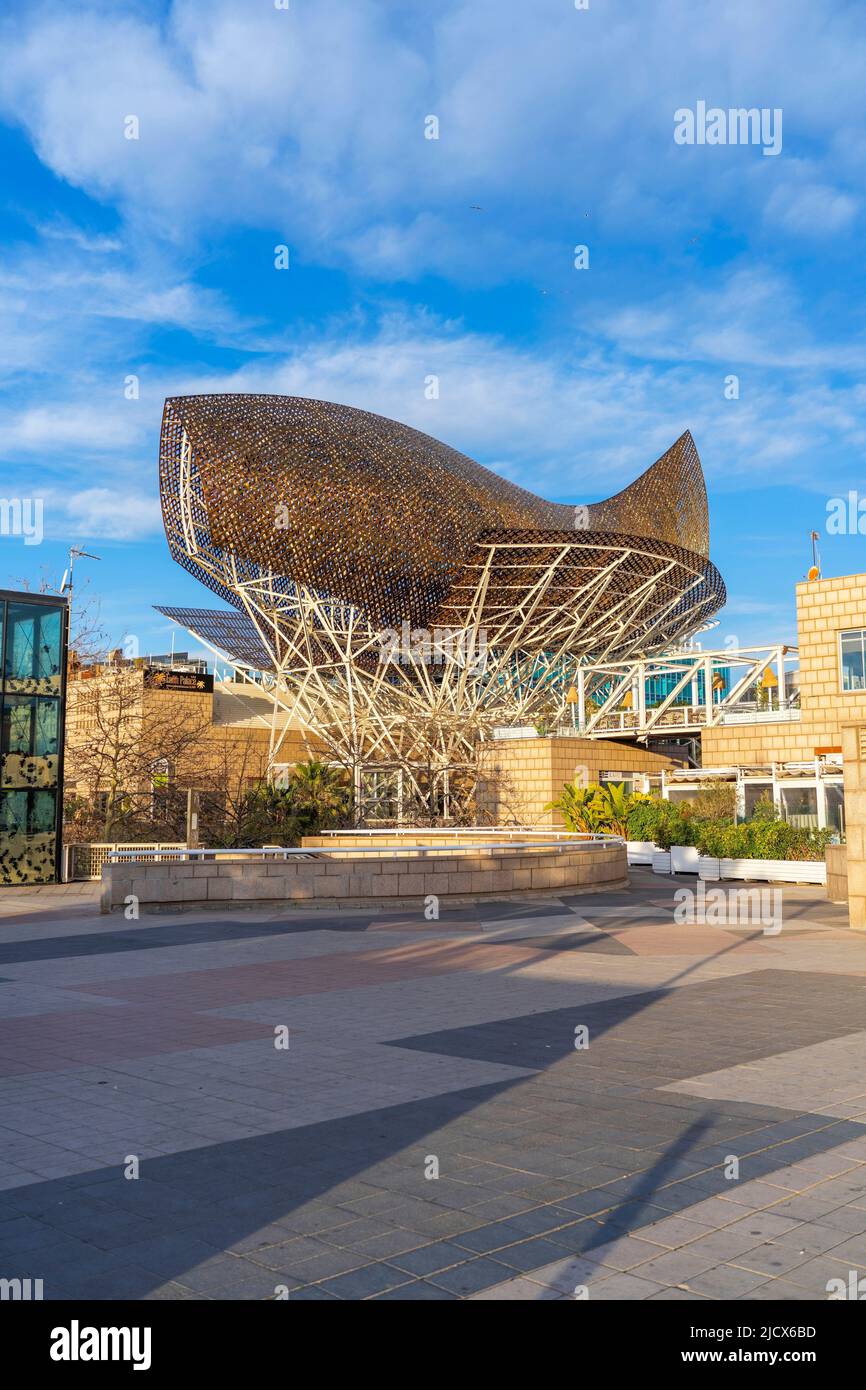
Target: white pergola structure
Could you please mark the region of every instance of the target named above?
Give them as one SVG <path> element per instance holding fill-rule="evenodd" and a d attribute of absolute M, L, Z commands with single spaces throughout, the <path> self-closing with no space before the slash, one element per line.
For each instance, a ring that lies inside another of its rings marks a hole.
<path fill-rule="evenodd" d="M 703 650 L 698 644 L 658 656 L 618 662 L 595 661 L 579 667 L 573 704 L 573 726 L 584 736 L 602 738 L 624 737 L 629 739 L 694 734 L 705 728 L 725 724 L 794 721 L 800 718 L 798 648 L 781 644 Z"/>
<path fill-rule="evenodd" d="M 544 502 L 417 431 L 346 407 L 282 397 L 209 396 L 167 400 L 161 442 L 161 490 L 166 533 L 175 558 L 232 606 L 223 612 L 162 608 L 237 669 L 254 672 L 279 709 L 346 768 L 399 767 L 429 796 L 432 780 L 474 766 L 479 745 L 496 727 L 558 721 L 584 670 L 658 653 L 702 627 L 725 600 L 724 584 L 709 560 L 706 495 L 694 442 L 686 434 L 629 488 L 607 502 L 578 507 Z M 272 728 L 271 764 L 279 763 L 286 719 Z"/>

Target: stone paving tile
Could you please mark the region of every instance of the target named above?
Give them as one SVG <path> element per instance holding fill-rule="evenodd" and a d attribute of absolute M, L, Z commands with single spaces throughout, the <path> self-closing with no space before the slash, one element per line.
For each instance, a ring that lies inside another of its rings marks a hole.
<path fill-rule="evenodd" d="M 517 1244 L 511 1245 L 496 1251 L 496 1260 L 512 1269 L 530 1271 L 537 1267 L 539 1261 L 557 1259 L 561 1253 L 561 1247 L 545 1237 L 536 1237 Z"/>
<path fill-rule="evenodd" d="M 702 1256 L 709 1256 L 724 1262 L 734 1262 L 754 1248 L 765 1243 L 762 1236 L 745 1227 L 740 1223 L 736 1223 L 740 1228 L 736 1230 L 728 1227 L 722 1227 L 695 1242 L 687 1248 L 693 1249 Z"/>
<path fill-rule="evenodd" d="M 708 1254 L 703 1255 L 691 1247 L 685 1247 L 679 1250 L 669 1251 L 640 1264 L 635 1271 L 643 1278 L 662 1284 L 686 1284 L 695 1276 L 714 1266 L 718 1259 Z"/>
<path fill-rule="evenodd" d="M 814 1219 L 819 1219 L 823 1225 L 837 1229 L 852 1237 L 866 1232 L 866 1208 L 859 1208 L 850 1205 L 834 1208 L 829 1212 Z"/>
<path fill-rule="evenodd" d="M 459 1301 L 459 1296 L 436 1286 L 424 1280 L 415 1280 L 409 1283 L 392 1288 L 385 1292 L 373 1296 L 372 1301 Z"/>
<path fill-rule="evenodd" d="M 743 1301 L 814 1301 L 816 1296 L 814 1292 L 807 1290 L 785 1278 L 778 1278 L 763 1284 L 751 1291 L 740 1296 Z"/>
<path fill-rule="evenodd" d="M 472 1301 L 561 1301 L 567 1296 L 554 1288 L 544 1287 L 526 1278 L 518 1277 L 469 1296 Z"/>
<path fill-rule="evenodd" d="M 339 1298 L 352 1300 L 363 1299 L 391 1290 L 410 1282 L 411 1276 L 405 1272 L 384 1262 L 377 1262 L 365 1266 L 352 1272 L 325 1281 L 320 1287 Z"/>
<path fill-rule="evenodd" d="M 420 1277 L 433 1274 L 456 1265 L 465 1263 L 474 1257 L 468 1250 L 454 1243 L 442 1241 L 424 1245 L 393 1256 L 389 1262 L 396 1268 L 405 1270 L 408 1274 Z"/>
<path fill-rule="evenodd" d="M 556 1260 L 548 1265 L 532 1271 L 525 1276 L 533 1282 L 572 1297 L 576 1289 L 591 1283 L 598 1284 L 614 1275 L 618 1271 L 587 1259 L 571 1258 Z"/>
<path fill-rule="evenodd" d="M 818 1255 L 831 1251 L 836 1247 L 847 1242 L 847 1234 L 821 1222 L 813 1222 L 800 1225 L 787 1232 L 774 1236 L 774 1243 L 786 1245 L 801 1252 Z"/>
<path fill-rule="evenodd" d="M 636 873 L 632 891 L 565 902 L 479 905 L 436 928 L 369 934 L 372 915 L 241 914 L 229 922 L 200 912 L 123 927 L 91 918 L 85 900 L 65 922 L 45 895 L 39 912 L 16 907 L 0 947 L 5 982 L 0 993 L 0 1262 L 4 1275 L 52 1272 L 54 1289 L 96 1298 L 269 1299 L 284 1285 L 291 1299 L 522 1300 L 574 1297 L 575 1286 L 589 1284 L 591 1299 L 752 1298 L 768 1286 L 793 1302 L 835 1267 L 866 1269 L 866 1097 L 860 1077 L 866 942 L 837 930 L 841 914 L 810 890 L 786 890 L 786 918 L 799 926 L 771 943 L 727 942 L 728 934 L 671 927 L 672 883 Z M 272 1046 L 274 1018 L 291 1026 L 292 1048 L 280 1055 Z M 130 1152 L 142 1159 L 139 1182 L 123 1181 L 122 1165 Z M 588 1052 L 572 1047 L 576 1021 L 591 1029 Z M 741 1159 L 739 1183 L 723 1176 L 729 1154 Z M 437 1183 L 423 1175 L 428 1153 L 441 1160 Z"/>
<path fill-rule="evenodd" d="M 807 1261 L 810 1257 L 808 1253 L 802 1253 L 794 1247 L 771 1242 L 766 1242 L 754 1246 L 750 1249 L 738 1255 L 729 1257 L 730 1261 L 738 1267 L 763 1274 L 767 1277 L 781 1278 L 793 1268 Z"/>
<path fill-rule="evenodd" d="M 465 1297 L 503 1281 L 503 1275 L 507 1276 L 508 1272 L 506 1267 L 486 1257 L 482 1257 L 431 1275 L 429 1282 L 447 1291 Z"/>
<path fill-rule="evenodd" d="M 662 1291 L 664 1285 L 631 1273 L 618 1273 L 603 1281 L 591 1283 L 588 1287 L 590 1301 L 640 1301 L 645 1300 Z"/>
<path fill-rule="evenodd" d="M 767 1275 L 748 1270 L 729 1264 L 720 1264 L 690 1278 L 688 1282 L 689 1291 L 714 1299 L 729 1300 L 740 1298 L 767 1282 Z"/>
<path fill-rule="evenodd" d="M 833 1252 L 808 1259 L 787 1271 L 785 1275 L 786 1281 L 810 1290 L 815 1299 L 826 1299 L 828 1295 L 827 1284 L 832 1279 L 842 1279 L 847 1288 L 852 1267 L 849 1261 L 837 1259 Z M 863 1278 L 863 1269 L 856 1269 L 856 1273 L 858 1280 Z"/>
<path fill-rule="evenodd" d="M 613 1240 L 604 1240 L 601 1232 L 601 1240 L 587 1243 L 585 1247 L 585 1259 L 611 1269 L 625 1272 L 664 1253 L 665 1249 L 648 1241 L 625 1235 Z"/>
<path fill-rule="evenodd" d="M 675 1249 L 699 1240 L 701 1236 L 712 1234 L 714 1227 L 683 1217 L 670 1217 L 637 1229 L 634 1233 L 639 1238 L 668 1249 Z"/>
<path fill-rule="evenodd" d="M 852 1266 L 866 1268 L 866 1234 L 862 1233 L 844 1240 L 832 1249 L 833 1258 L 846 1261 Z"/>

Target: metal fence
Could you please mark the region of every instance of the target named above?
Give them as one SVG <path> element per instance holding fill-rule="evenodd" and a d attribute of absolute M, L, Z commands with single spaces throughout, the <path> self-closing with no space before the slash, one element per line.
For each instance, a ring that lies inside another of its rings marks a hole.
<path fill-rule="evenodd" d="M 186 845 L 180 842 L 135 844 L 115 842 L 97 842 L 92 844 L 69 843 L 64 845 L 63 864 L 63 881 L 100 880 L 103 865 L 118 851 L 131 852 L 144 862 L 157 862 L 164 857 L 164 851 L 180 851 L 186 849 Z"/>

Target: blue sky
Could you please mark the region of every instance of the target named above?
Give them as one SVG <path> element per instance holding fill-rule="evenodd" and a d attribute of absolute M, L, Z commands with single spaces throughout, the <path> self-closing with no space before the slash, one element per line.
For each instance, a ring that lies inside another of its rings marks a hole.
<path fill-rule="evenodd" d="M 164 396 L 201 390 L 272 391 L 343 401 L 410 423 L 553 500 L 584 502 L 615 493 L 690 427 L 702 456 L 710 496 L 712 553 L 729 586 L 718 641 L 795 640 L 793 587 L 809 567 L 809 530 L 818 529 L 825 575 L 866 570 L 866 537 L 825 534 L 828 498 L 866 487 L 864 216 L 866 9 L 859 0 L 730 0 L 722 7 L 677 0 L 591 0 L 588 11 L 562 0 L 443 0 L 435 5 L 380 0 L 228 0 L 60 5 L 4 1 L 0 14 L 0 496 L 44 498 L 45 542 L 0 535 L 0 585 L 58 583 L 71 542 L 103 557 L 85 568 L 113 639 L 133 633 L 143 651 L 167 649 L 170 631 L 151 603 L 209 605 L 208 593 L 167 557 L 156 492 L 158 436 Z M 753 145 L 676 145 L 674 112 L 697 105 L 782 109 L 784 142 L 775 158 Z M 290 247 L 290 269 L 274 269 L 274 246 Z M 589 269 L 573 268 L 577 244 L 589 246 Z M 140 378 L 139 400 L 124 398 L 127 376 Z M 439 140 L 424 139 L 428 115 L 439 119 Z M 439 376 L 439 399 L 425 399 L 428 376 Z M 725 379 L 739 377 L 739 399 L 725 398 Z M 123 135 L 128 116 L 138 118 L 138 140 Z"/>

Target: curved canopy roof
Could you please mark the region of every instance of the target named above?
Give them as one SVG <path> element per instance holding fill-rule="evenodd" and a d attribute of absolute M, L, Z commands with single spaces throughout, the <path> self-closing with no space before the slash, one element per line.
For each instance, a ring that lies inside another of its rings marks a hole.
<path fill-rule="evenodd" d="M 578 508 L 544 500 L 425 434 L 383 417 L 335 403 L 272 395 L 219 394 L 169 398 L 164 407 L 160 461 L 163 516 L 172 555 L 213 590 L 238 605 L 237 586 L 265 573 L 284 577 L 286 593 L 294 583 L 363 611 L 373 624 L 430 628 L 435 622 L 460 623 L 462 593 L 468 598 L 485 557 L 496 552 L 483 600 L 500 614 L 525 591 L 527 579 L 552 549 L 568 550 L 568 564 L 557 569 L 557 603 L 561 605 L 563 579 L 579 588 L 610 570 L 612 576 L 594 604 L 597 622 L 622 586 L 658 584 L 658 592 L 642 614 L 641 625 L 661 641 L 694 629 L 725 602 L 724 583 L 710 560 L 707 496 L 697 449 L 688 431 L 630 486 L 605 501 Z M 658 625 L 653 616 L 663 608 L 669 620 Z M 679 611 L 676 593 L 689 595 Z"/>

